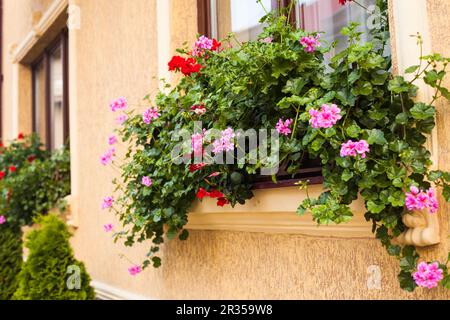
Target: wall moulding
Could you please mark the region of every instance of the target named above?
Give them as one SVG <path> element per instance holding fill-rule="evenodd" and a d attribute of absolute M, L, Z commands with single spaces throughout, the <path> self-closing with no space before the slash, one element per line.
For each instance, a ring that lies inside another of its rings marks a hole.
<path fill-rule="evenodd" d="M 68 0 L 55 0 L 43 14 L 39 21 L 34 25 L 32 30 L 27 34 L 21 42 L 17 44 L 12 53 L 12 63 L 32 63 L 42 52 L 67 23 L 67 14 Z"/>
<path fill-rule="evenodd" d="M 364 217 L 365 209 L 363 201 L 359 199 L 351 205 L 354 215 L 350 222 L 337 225 L 333 224 L 319 226 L 312 219 L 311 215 L 307 213 L 303 216 L 296 215 L 296 210 L 301 201 L 306 198 L 306 192 L 296 187 L 287 187 L 283 188 L 254 190 L 255 196 L 244 205 L 238 205 L 234 208 L 230 207 L 217 207 L 214 199 L 204 199 L 203 202 L 196 201 L 189 215 L 189 220 L 186 228 L 190 230 L 213 230 L 273 233 L 295 234 L 309 236 L 337 238 L 374 238 L 371 228 L 371 223 L 366 221 Z M 317 197 L 323 190 L 322 185 L 313 185 L 309 187 L 310 197 Z"/>

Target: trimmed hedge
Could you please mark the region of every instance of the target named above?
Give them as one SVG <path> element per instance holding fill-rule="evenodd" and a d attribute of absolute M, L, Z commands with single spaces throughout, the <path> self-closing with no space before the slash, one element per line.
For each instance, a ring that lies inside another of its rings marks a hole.
<path fill-rule="evenodd" d="M 90 277 L 86 271 L 83 263 L 76 260 L 69 242 L 69 239 L 71 235 L 63 221 L 54 215 L 40 216 L 35 222 L 40 226 L 37 230 L 32 231 L 27 237 L 26 246 L 30 250 L 28 258 L 24 264 L 22 270 L 19 275 L 19 287 L 13 297 L 16 300 L 87 300 L 95 298 L 94 290 L 90 285 Z"/>
<path fill-rule="evenodd" d="M 23 259 L 22 256 L 22 233 L 20 228 L 6 224 L 4 225 L 0 225 L 0 300 L 9 300 L 17 289 L 18 283 L 17 275 L 18 275 L 21 269 Z"/>

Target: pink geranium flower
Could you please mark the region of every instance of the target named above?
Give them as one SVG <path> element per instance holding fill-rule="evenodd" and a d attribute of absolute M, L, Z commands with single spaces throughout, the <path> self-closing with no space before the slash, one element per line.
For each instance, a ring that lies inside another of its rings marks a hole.
<path fill-rule="evenodd" d="M 227 128 L 221 132 L 221 138 L 214 141 L 213 144 L 213 152 L 216 153 L 225 152 L 229 151 L 234 150 L 234 140 L 235 134 L 232 128 Z"/>
<path fill-rule="evenodd" d="M 142 116 L 143 118 L 144 123 L 149 124 L 151 123 L 153 119 L 155 119 L 159 118 L 160 115 L 158 111 L 158 108 L 154 107 L 155 108 L 150 108 L 145 111 Z"/>
<path fill-rule="evenodd" d="M 6 219 L 5 216 L 1 215 L 0 218 L 0 225 L 2 225 L 6 223 Z"/>
<path fill-rule="evenodd" d="M 126 98 L 122 97 L 119 98 L 111 102 L 110 105 L 111 111 L 115 112 L 118 110 L 123 110 L 127 108 L 127 102 Z"/>
<path fill-rule="evenodd" d="M 140 266 L 136 265 L 134 265 L 130 267 L 129 266 L 128 271 L 131 276 L 135 276 L 140 273 L 141 273 L 142 270 Z"/>
<path fill-rule="evenodd" d="M 129 117 L 125 114 L 123 114 L 119 115 L 116 119 L 116 123 L 119 125 L 122 125 L 128 118 Z"/>
<path fill-rule="evenodd" d="M 349 140 L 341 145 L 340 156 L 343 157 L 349 156 L 356 157 L 358 154 L 361 155 L 361 159 L 366 157 L 366 152 L 370 152 L 369 145 L 365 140 L 356 141 L 356 142 Z"/>
<path fill-rule="evenodd" d="M 320 34 L 315 35 L 317 36 L 306 36 L 301 38 L 300 40 L 300 44 L 303 45 L 305 52 L 310 53 L 314 52 L 317 48 L 321 46 L 321 44 L 319 40 L 320 38 Z"/>
<path fill-rule="evenodd" d="M 108 138 L 108 143 L 109 145 L 113 145 L 117 143 L 117 141 L 118 141 L 116 136 L 114 135 L 110 135 Z"/>
<path fill-rule="evenodd" d="M 105 209 L 111 208 L 113 205 L 114 200 L 113 197 L 109 196 L 103 199 L 102 207 L 103 211 Z"/>
<path fill-rule="evenodd" d="M 101 164 L 105 166 L 111 162 L 112 162 L 113 158 L 115 154 L 115 148 L 111 148 L 103 154 L 100 159 Z"/>
<path fill-rule="evenodd" d="M 204 133 L 196 133 L 191 136 L 191 145 L 195 156 L 201 156 L 203 153 L 203 143 Z"/>
<path fill-rule="evenodd" d="M 292 132 L 290 128 L 290 124 L 291 125 L 293 121 L 292 119 L 288 119 L 283 122 L 282 118 L 281 120 L 280 118 L 276 126 L 276 129 L 279 134 L 287 136 Z"/>
<path fill-rule="evenodd" d="M 153 184 L 152 178 L 151 180 L 148 176 L 144 176 L 144 178 L 143 176 L 141 182 L 144 186 L 149 187 Z"/>
<path fill-rule="evenodd" d="M 431 188 L 426 191 L 420 190 L 415 186 L 410 186 L 410 192 L 405 193 L 406 198 L 405 199 L 405 205 L 408 210 L 419 210 L 428 209 L 430 214 L 436 213 L 439 207 L 439 204 L 437 199 L 435 189 Z"/>
<path fill-rule="evenodd" d="M 330 128 L 339 121 L 342 117 L 340 114 L 341 110 L 335 104 L 329 105 L 323 104 L 320 110 L 310 109 L 309 113 L 311 117 L 309 122 L 313 128 Z"/>
<path fill-rule="evenodd" d="M 105 224 L 104 227 L 104 231 L 107 232 L 111 232 L 113 229 L 113 225 L 109 223 L 110 224 Z"/>
<path fill-rule="evenodd" d="M 423 287 L 430 289 L 436 287 L 443 278 L 443 270 L 439 268 L 439 264 L 436 262 L 428 264 L 426 262 L 422 262 L 418 264 L 417 271 L 412 275 L 415 281 L 418 286 Z"/>

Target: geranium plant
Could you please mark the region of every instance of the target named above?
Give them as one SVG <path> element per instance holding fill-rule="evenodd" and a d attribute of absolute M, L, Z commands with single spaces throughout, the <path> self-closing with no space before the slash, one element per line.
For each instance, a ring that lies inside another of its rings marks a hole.
<path fill-rule="evenodd" d="M 347 222 L 353 217 L 349 205 L 360 196 L 364 200 L 367 210 L 365 218 L 372 223 L 374 232 L 391 255 L 398 257 L 401 266 L 400 281 L 403 288 L 413 290 L 417 285 L 431 287 L 430 282 L 450 287 L 450 278 L 446 263 L 427 264 L 423 261 L 416 270 L 419 257 L 413 247 L 395 245 L 391 241 L 406 229 L 401 219 L 408 209 L 429 209 L 435 215 L 438 207 L 436 192 L 442 190 L 445 198 L 450 201 L 450 173 L 430 170 L 430 153 L 425 146 L 427 136 L 435 126 L 435 101 L 441 97 L 450 98 L 449 92 L 442 85 L 449 59 L 437 54 L 420 57 L 420 65 L 408 68 L 405 73 L 415 74 L 411 82 L 390 72 L 391 61 L 386 49 L 389 40 L 385 1 L 377 1 L 383 15 L 379 25 L 371 31 L 371 41 L 362 43 L 357 24 L 352 23 L 341 31 L 348 39 L 348 46 L 329 60 L 325 58 L 335 44 L 322 41 L 319 33 L 309 33 L 293 27 L 285 15 L 269 13 L 260 21 L 267 25 L 256 41 L 240 43 L 231 35 L 220 42 L 200 36 L 192 48 L 180 49 L 169 63 L 169 70 L 183 74 L 178 84 L 158 93 L 155 98 L 144 97 L 149 107 L 141 114 L 128 109 L 125 97 L 111 103 L 111 110 L 117 113 L 121 124 L 117 132 L 129 147 L 120 167 L 121 177 L 114 180 L 117 192 L 116 196 L 106 195 L 102 207 L 114 210 L 125 227 L 124 231 L 114 233 L 115 239 L 124 239 L 127 246 L 150 239 L 154 243 L 141 267 L 159 266 L 158 247 L 164 240 L 163 236 L 185 240 L 189 233 L 183 228 L 188 220 L 188 212 L 195 199 L 214 198 L 219 206 L 242 204 L 252 196 L 252 177 L 262 169 L 282 167 L 294 177 L 305 158 L 321 159 L 325 192 L 317 199 L 308 198 L 299 205 L 298 214 L 311 213 L 314 220 L 320 224 Z M 255 147 L 280 151 L 276 157 L 271 154 L 255 157 L 255 149 L 239 140 L 243 133 L 253 129 L 275 133 L 276 139 L 258 139 Z M 432 103 L 414 101 L 418 87 L 414 83 L 421 79 L 436 90 Z M 101 158 L 102 165 L 117 164 L 115 147 L 111 146 Z M 118 142 L 114 136 L 108 140 L 110 146 Z M 298 181 L 301 187 L 307 188 L 307 181 Z M 225 159 L 245 161 L 219 161 Z"/>

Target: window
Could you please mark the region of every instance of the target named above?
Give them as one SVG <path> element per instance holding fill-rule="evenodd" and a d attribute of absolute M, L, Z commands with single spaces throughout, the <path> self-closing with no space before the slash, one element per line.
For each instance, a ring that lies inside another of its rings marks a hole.
<path fill-rule="evenodd" d="M 38 60 L 32 65 L 33 107 L 33 131 L 39 134 L 47 149 L 52 150 L 61 148 L 68 142 L 69 132 L 68 82 L 68 71 L 67 32 L 63 31 L 53 44 L 46 49 Z"/>

